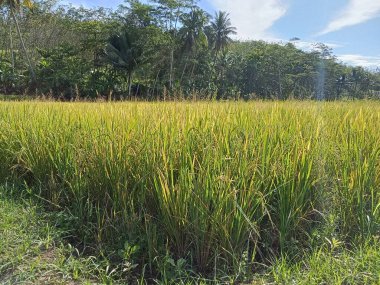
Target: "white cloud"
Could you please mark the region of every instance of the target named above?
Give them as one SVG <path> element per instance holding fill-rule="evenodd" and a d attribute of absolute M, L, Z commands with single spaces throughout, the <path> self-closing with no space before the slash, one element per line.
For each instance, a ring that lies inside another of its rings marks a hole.
<path fill-rule="evenodd" d="M 86 7 L 88 7 L 87 3 L 86 3 L 82 1 L 75 1 L 66 0 L 58 2 L 59 5 L 68 5 L 76 8 L 80 8 L 81 6 Z"/>
<path fill-rule="evenodd" d="M 96 7 L 115 7 L 119 4 L 122 3 L 122 0 L 118 1 L 119 0 L 110 0 L 106 1 L 98 0 L 63 0 L 59 2 L 59 4 L 70 5 L 70 4 L 74 7 L 78 8 L 82 6 L 87 8 Z"/>
<path fill-rule="evenodd" d="M 270 27 L 280 18 L 285 15 L 287 8 L 283 0 L 210 0 L 210 2 L 216 9 L 228 12 L 230 15 L 232 25 L 237 28 L 238 38 L 243 40 L 254 39 L 270 40 L 274 38 L 269 32 Z"/>
<path fill-rule="evenodd" d="M 350 0 L 347 6 L 338 14 L 336 18 L 329 23 L 325 29 L 321 31 L 318 35 L 321 35 L 340 30 L 346 27 L 356 25 L 377 17 L 380 16 L 380 0 Z"/>
<path fill-rule="evenodd" d="M 355 54 L 344 54 L 346 55 L 341 55 L 337 56 L 338 59 L 345 63 L 349 65 L 356 66 L 361 66 L 369 69 L 373 69 L 380 68 L 380 56 L 367 56 Z"/>
<path fill-rule="evenodd" d="M 315 50 L 315 45 L 318 43 L 316 42 L 298 40 L 300 41 L 293 41 L 292 43 L 298 48 L 305 51 L 309 52 Z M 327 47 L 334 49 L 338 48 L 343 47 L 343 45 L 335 43 L 331 43 L 328 42 L 324 43 Z"/>

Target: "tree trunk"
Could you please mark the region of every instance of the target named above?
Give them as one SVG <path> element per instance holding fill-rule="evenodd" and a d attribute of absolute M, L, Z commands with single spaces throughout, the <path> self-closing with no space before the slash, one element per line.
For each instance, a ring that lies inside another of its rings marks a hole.
<path fill-rule="evenodd" d="M 283 98 L 282 81 L 281 70 L 279 64 L 278 65 L 278 78 L 279 88 L 279 92 L 281 100 L 283 100 L 286 98 Z"/>
<path fill-rule="evenodd" d="M 10 9 L 11 14 L 14 21 L 16 25 L 17 32 L 20 39 L 23 51 L 28 63 L 31 75 L 32 81 L 36 80 L 35 79 L 35 74 L 34 69 L 32 65 L 29 57 L 28 52 L 25 46 L 25 44 L 22 36 L 17 18 L 13 10 L 14 9 Z"/>
<path fill-rule="evenodd" d="M 131 95 L 132 83 L 132 72 L 129 72 L 128 75 L 128 95 L 129 99 L 131 99 Z"/>
<path fill-rule="evenodd" d="M 185 65 L 183 71 L 181 75 L 180 84 L 181 87 L 182 85 L 182 81 L 187 67 L 188 61 L 188 59 L 186 59 Z"/>
<path fill-rule="evenodd" d="M 156 76 L 153 89 L 153 95 L 154 97 L 156 90 L 155 92 L 156 88 L 156 87 L 159 75 L 160 71 L 161 70 L 159 70 Z"/>
<path fill-rule="evenodd" d="M 12 26 L 10 22 L 9 34 L 10 38 L 10 45 L 11 55 L 12 71 L 13 75 L 15 72 L 15 67 L 14 50 L 13 43 Z"/>
<path fill-rule="evenodd" d="M 217 52 L 216 50 L 213 58 L 213 66 L 215 69 L 218 54 L 218 50 Z"/>
<path fill-rule="evenodd" d="M 169 81 L 169 88 L 171 91 L 173 84 L 173 73 L 174 57 L 174 51 L 172 48 L 170 57 L 170 73 L 169 78 L 170 76 Z"/>

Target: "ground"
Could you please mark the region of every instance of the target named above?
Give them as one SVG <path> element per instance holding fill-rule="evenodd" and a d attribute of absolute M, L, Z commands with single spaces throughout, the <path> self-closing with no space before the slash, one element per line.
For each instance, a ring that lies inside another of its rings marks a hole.
<path fill-rule="evenodd" d="M 92 284 L 98 283 L 102 284 L 106 282 L 107 274 L 106 272 L 101 273 L 99 269 L 100 266 L 94 262 L 94 257 L 89 256 L 85 257 L 81 256 L 76 249 L 67 242 L 63 242 L 65 234 L 56 224 L 60 218 L 58 213 L 50 214 L 46 213 L 35 199 L 31 199 L 23 198 L 13 192 L 17 191 L 8 187 L 0 187 L 0 284 Z M 103 279 L 104 282 L 98 281 Z"/>

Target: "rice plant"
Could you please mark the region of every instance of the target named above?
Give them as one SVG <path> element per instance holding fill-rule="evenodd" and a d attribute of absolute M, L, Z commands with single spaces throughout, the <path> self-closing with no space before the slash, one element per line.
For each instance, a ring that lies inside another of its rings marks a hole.
<path fill-rule="evenodd" d="M 151 274 L 159 274 L 163 259 L 183 260 L 181 265 L 206 275 L 218 275 L 218 272 L 238 272 L 242 264 L 251 264 L 258 260 L 265 262 L 281 255 L 294 255 L 308 247 L 312 231 L 322 231 L 327 237 L 336 236 L 347 242 L 363 242 L 379 233 L 380 211 L 379 173 L 380 135 L 380 103 L 271 102 L 231 103 L 200 102 L 195 103 L 71 103 L 35 102 L 0 102 L 0 182 L 25 183 L 53 209 L 67 209 L 74 216 L 79 239 L 97 245 L 100 250 L 110 246 L 123 251 L 122 258 L 143 268 L 147 264 Z M 322 230 L 328 219 L 332 215 L 334 224 L 327 233 Z"/>

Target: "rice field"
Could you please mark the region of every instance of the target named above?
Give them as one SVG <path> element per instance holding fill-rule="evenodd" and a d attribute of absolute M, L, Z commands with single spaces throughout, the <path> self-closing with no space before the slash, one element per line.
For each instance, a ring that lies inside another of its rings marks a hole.
<path fill-rule="evenodd" d="M 110 248 L 115 249 L 128 272 L 145 270 L 152 275 L 165 272 L 160 266 L 169 260 L 178 269 L 210 276 L 226 273 L 239 275 L 243 267 L 255 271 L 255 264 L 266 264 L 279 257 L 285 257 L 296 260 L 327 242 L 332 249 L 338 245 L 348 248 L 370 242 L 380 234 L 380 102 L 262 102 L 126 103 L 0 102 L 0 184 L 9 183 L 18 184 L 43 200 L 51 211 L 66 209 L 73 218 L 71 222 L 82 242 L 96 245 L 100 252 Z"/>

